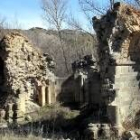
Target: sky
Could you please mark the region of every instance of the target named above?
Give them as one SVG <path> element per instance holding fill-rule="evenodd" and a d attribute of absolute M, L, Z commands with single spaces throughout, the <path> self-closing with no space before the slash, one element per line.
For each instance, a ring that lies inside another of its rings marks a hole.
<path fill-rule="evenodd" d="M 33 27 L 37 27 L 48 28 L 46 24 L 43 20 L 42 18 L 43 12 L 41 8 L 41 0 L 0 0 L 0 17 L 5 17 L 5 18 L 8 23 L 11 29 L 12 28 L 16 28 L 18 26 L 20 28 L 24 29 L 28 29 Z M 77 0 L 68 0 L 69 9 L 73 12 L 71 13 L 77 13 L 74 15 L 78 15 L 82 20 L 83 16 L 83 15 L 79 13 L 81 13 L 79 5 Z"/>
<path fill-rule="evenodd" d="M 50 26 L 46 24 L 42 17 L 43 17 L 43 12 L 41 8 L 41 0 L 0 0 L 0 21 L 2 16 L 3 17 L 7 20 L 6 21 L 8 27 L 6 28 L 14 28 L 29 29 L 33 27 L 49 28 Z M 67 0 L 68 13 L 72 14 L 80 23 L 82 25 L 86 27 L 82 27 L 86 29 L 87 28 L 89 23 L 86 18 L 81 9 L 79 5 L 78 0 Z M 97 6 L 100 5 L 101 7 L 107 5 L 105 4 L 111 0 L 98 0 L 94 2 L 98 2 Z M 114 0 L 117 1 L 119 1 L 118 0 Z M 120 1 L 122 0 L 119 0 Z"/>

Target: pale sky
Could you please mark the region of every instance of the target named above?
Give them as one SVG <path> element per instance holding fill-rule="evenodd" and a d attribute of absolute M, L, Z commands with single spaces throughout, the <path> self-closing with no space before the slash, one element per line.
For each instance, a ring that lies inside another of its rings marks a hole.
<path fill-rule="evenodd" d="M 7 22 L 8 23 L 10 28 L 17 28 L 18 25 L 18 28 L 27 29 L 34 27 L 37 27 L 48 28 L 48 27 L 45 22 L 44 22 L 42 18 L 43 12 L 41 8 L 41 0 L 0 0 L 0 18 L 3 17 L 5 17 Z M 81 9 L 79 5 L 78 0 L 67 0 L 68 2 L 68 9 L 69 13 L 72 13 L 77 20 L 80 21 L 81 24 L 87 26 L 87 21 L 84 14 L 81 11 Z M 94 1 L 98 3 L 98 5 L 105 6 L 106 4 L 109 0 L 96 0 Z M 119 0 L 115 0 L 117 1 Z"/>
<path fill-rule="evenodd" d="M 13 27 L 10 28 L 15 28 L 17 26 L 21 26 L 21 28 L 26 29 L 34 27 L 40 27 L 47 28 L 46 24 L 42 19 L 43 11 L 42 13 L 41 4 L 41 0 L 0 0 L 0 16 L 2 17 L 6 17 L 7 22 Z M 82 20 L 83 16 L 83 15 L 80 14 L 81 12 L 80 8 L 78 4 L 78 0 L 68 0 L 68 7 L 74 14 L 79 16 Z M 78 14 L 79 12 L 79 15 Z"/>

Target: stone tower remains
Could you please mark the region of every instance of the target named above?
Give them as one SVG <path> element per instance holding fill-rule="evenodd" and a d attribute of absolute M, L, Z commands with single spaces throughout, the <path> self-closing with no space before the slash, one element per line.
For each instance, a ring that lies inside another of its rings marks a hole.
<path fill-rule="evenodd" d="M 98 47 L 99 57 L 100 72 L 101 78 L 101 82 L 102 102 L 104 102 L 110 106 L 114 106 L 116 119 L 112 118 L 113 114 L 112 115 L 110 111 L 108 115 L 113 124 L 115 122 L 120 131 L 124 129 L 126 130 L 134 128 L 139 127 L 137 122 L 140 121 L 138 118 L 140 118 L 140 38 L 140 11 L 133 8 L 124 4 L 116 3 L 113 10 L 107 12 L 107 14 L 103 16 L 99 19 L 95 17 L 93 19 L 93 25 L 97 35 L 99 43 L 99 49 Z"/>

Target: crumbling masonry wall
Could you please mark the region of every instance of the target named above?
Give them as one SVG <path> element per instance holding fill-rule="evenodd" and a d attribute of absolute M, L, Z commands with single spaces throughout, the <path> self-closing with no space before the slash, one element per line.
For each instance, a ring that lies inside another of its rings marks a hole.
<path fill-rule="evenodd" d="M 47 53 L 43 55 L 41 52 L 33 47 L 26 37 L 18 33 L 12 32 L 4 37 L 0 43 L 0 92 L 3 103 L 1 106 L 3 105 L 7 106 L 7 112 L 11 112 L 15 113 L 15 116 L 17 116 L 17 112 L 21 111 L 24 114 L 28 112 L 32 112 L 37 109 L 38 109 L 39 105 L 43 106 L 47 104 L 55 102 L 55 77 L 53 73 L 49 70 L 49 61 Z M 43 97 L 45 98 L 40 98 Z M 13 106 L 11 105 L 14 104 Z"/>
<path fill-rule="evenodd" d="M 116 110 L 117 126 L 121 129 L 130 129 L 135 128 L 140 126 L 136 126 L 139 117 L 140 107 L 140 39 L 139 41 L 140 35 L 140 11 L 133 8 L 124 4 L 116 3 L 113 10 L 107 12 L 107 14 L 98 19 L 95 16 L 93 19 L 93 25 L 98 37 L 99 45 L 98 51 L 99 53 L 99 61 L 100 69 L 102 84 L 101 91 L 102 89 L 102 102 L 104 102 L 110 106 L 115 106 Z M 113 121 L 113 117 L 112 119 L 110 115 L 110 121 Z"/>
<path fill-rule="evenodd" d="M 82 105 L 83 104 L 87 105 L 90 104 L 100 104 L 101 100 L 100 89 L 100 77 L 99 73 L 97 69 L 97 65 L 94 57 L 92 56 L 94 55 L 87 55 L 85 56 L 79 60 L 75 61 L 72 65 L 73 70 L 74 84 L 74 98 L 75 102 L 76 102 Z"/>

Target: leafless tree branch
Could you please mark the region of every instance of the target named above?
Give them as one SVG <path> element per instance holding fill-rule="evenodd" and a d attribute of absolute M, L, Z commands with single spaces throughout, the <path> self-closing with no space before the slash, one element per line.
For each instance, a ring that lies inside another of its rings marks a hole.
<path fill-rule="evenodd" d="M 64 46 L 61 33 L 62 25 L 66 17 L 67 3 L 67 1 L 65 0 L 42 0 L 42 8 L 44 12 L 45 13 L 44 18 L 48 23 L 53 25 L 57 31 L 58 32 L 58 36 L 60 40 L 61 44 L 61 48 L 63 56 L 65 62 L 65 66 L 68 73 L 69 71 L 67 61 L 66 52 L 65 54 Z"/>

